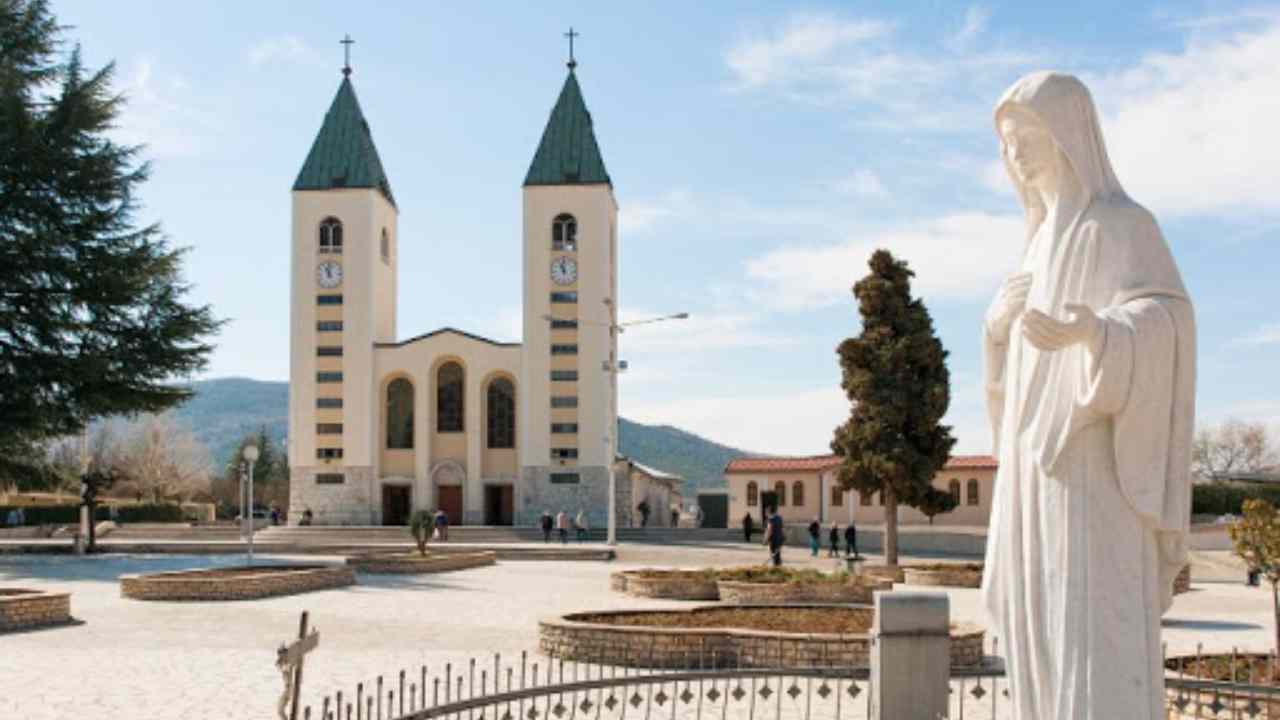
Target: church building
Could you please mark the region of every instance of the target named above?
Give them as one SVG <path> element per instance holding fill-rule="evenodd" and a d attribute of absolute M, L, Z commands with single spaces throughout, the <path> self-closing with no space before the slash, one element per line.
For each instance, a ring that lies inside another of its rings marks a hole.
<path fill-rule="evenodd" d="M 292 189 L 292 227 L 289 431 L 290 521 L 296 524 L 309 509 L 314 524 L 404 524 L 413 510 L 443 508 L 453 524 L 532 524 L 543 511 L 586 512 L 593 527 L 605 525 L 610 466 L 616 457 L 617 204 L 572 62 L 523 183 L 523 343 L 502 343 L 447 326 L 406 340 L 397 335 L 398 258 L 401 240 L 397 202 L 357 98 L 348 67 Z M 620 519 L 631 497 L 619 490 Z"/>

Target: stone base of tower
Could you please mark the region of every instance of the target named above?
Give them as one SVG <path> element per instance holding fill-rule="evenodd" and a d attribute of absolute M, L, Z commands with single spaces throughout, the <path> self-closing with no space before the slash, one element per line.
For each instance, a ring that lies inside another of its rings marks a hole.
<path fill-rule="evenodd" d="M 564 510 L 572 520 L 580 510 L 585 511 L 591 528 L 607 528 L 607 504 L 609 480 L 609 469 L 604 467 L 551 468 L 547 467 L 524 467 L 521 472 L 521 480 L 518 490 L 519 503 L 515 515 L 515 525 L 537 526 L 541 515 L 545 510 L 553 516 Z M 551 475 L 571 472 L 578 474 L 578 483 L 551 482 Z"/>
<path fill-rule="evenodd" d="M 378 523 L 379 507 L 374 498 L 375 487 L 373 467 L 346 467 L 318 466 L 313 467 L 291 467 L 290 472 L 290 499 L 288 513 L 288 525 L 297 525 L 302 519 L 304 512 L 309 509 L 312 513 L 312 525 L 373 525 Z M 317 482 L 318 476 L 328 476 L 343 475 L 343 483 Z"/>

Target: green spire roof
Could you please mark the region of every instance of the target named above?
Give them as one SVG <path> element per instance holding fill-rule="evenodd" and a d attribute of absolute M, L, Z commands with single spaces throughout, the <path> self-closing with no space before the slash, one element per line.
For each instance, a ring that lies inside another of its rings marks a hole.
<path fill-rule="evenodd" d="M 551 114 L 523 185 L 598 184 L 611 184 L 593 130 L 591 116 L 585 105 L 575 74 L 571 69 Z"/>
<path fill-rule="evenodd" d="M 395 200 L 372 138 L 368 124 L 365 120 L 349 77 L 344 77 L 317 136 L 293 186 L 293 190 L 323 190 L 339 188 L 376 188 L 394 206 Z"/>

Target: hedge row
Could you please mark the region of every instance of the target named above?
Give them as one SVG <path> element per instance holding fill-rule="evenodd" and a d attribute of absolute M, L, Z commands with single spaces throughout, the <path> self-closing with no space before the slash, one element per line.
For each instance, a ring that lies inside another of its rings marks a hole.
<path fill-rule="evenodd" d="M 1192 499 L 1192 513 L 1217 515 L 1232 514 L 1237 515 L 1241 514 L 1244 501 L 1250 499 L 1261 499 L 1280 507 L 1280 486 L 1253 484 L 1216 483 L 1193 486 Z"/>
<path fill-rule="evenodd" d="M 79 522 L 79 505 L 62 504 L 58 505 L 0 506 L 0 523 L 6 522 L 11 509 L 20 509 L 24 512 L 26 525 L 65 524 L 75 524 Z M 117 505 L 116 520 L 123 523 L 150 522 L 180 522 L 185 519 L 180 505 L 169 504 Z M 110 508 L 104 505 L 100 505 L 96 508 L 95 521 L 112 520 Z"/>

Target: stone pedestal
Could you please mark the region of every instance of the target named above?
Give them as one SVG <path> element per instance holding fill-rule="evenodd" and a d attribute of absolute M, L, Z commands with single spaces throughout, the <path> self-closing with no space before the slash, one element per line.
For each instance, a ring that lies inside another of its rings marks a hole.
<path fill-rule="evenodd" d="M 950 673 L 949 601 L 944 593 L 896 592 L 876 592 L 875 599 L 876 614 L 870 655 L 873 720 L 934 720 L 946 716 Z"/>

